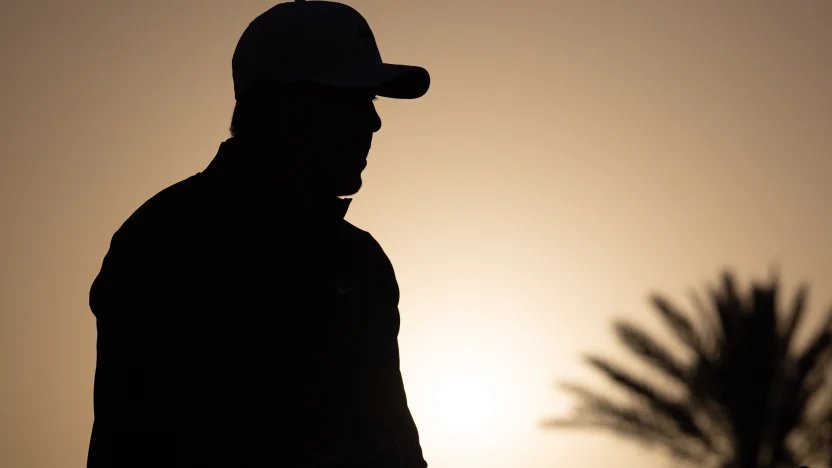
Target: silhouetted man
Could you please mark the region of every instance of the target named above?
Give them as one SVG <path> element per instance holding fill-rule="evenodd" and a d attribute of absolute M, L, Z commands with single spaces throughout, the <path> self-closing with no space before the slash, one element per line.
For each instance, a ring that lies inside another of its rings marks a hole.
<path fill-rule="evenodd" d="M 131 215 L 115 234 L 90 293 L 90 306 L 96 318 L 98 334 L 94 400 L 95 416 L 87 467 L 287 467 L 318 460 L 321 466 L 425 467 L 417 431 L 407 404 L 398 362 L 399 292 L 392 265 L 374 237 L 343 220 L 352 194 L 358 192 L 373 134 L 382 126 L 372 102 L 376 96 L 409 99 L 421 97 L 429 88 L 429 75 L 424 68 L 383 64 L 368 24 L 355 10 L 342 4 L 319 1 L 279 4 L 254 20 L 240 38 L 232 62 L 236 102 L 230 137 L 205 170 L 159 192 Z"/>

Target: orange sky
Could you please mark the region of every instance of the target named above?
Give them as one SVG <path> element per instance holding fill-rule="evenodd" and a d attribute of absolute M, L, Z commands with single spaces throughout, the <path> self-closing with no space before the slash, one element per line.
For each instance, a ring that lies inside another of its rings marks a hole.
<path fill-rule="evenodd" d="M 779 261 L 789 291 L 802 278 L 812 281 L 811 322 L 832 302 L 832 223 L 826 206 L 832 198 L 832 1 L 785 2 L 364 0 L 347 2 L 367 17 L 386 61 L 425 66 L 432 74 L 432 89 L 419 101 L 381 100 L 376 104 L 384 124 L 374 142 L 363 187 L 346 218 L 376 236 L 394 263 L 402 292 L 401 366 L 427 460 L 434 468 L 661 466 L 661 457 L 606 436 L 541 431 L 534 426 L 540 418 L 566 410 L 570 401 L 550 386 L 557 377 L 604 383 L 579 363 L 582 351 L 619 352 L 608 325 L 611 318 L 626 315 L 662 333 L 644 298 L 655 289 L 683 302 L 688 288 L 716 278 L 720 266 L 733 265 L 744 280 L 766 274 L 769 263 Z M 233 103 L 230 56 L 247 22 L 274 4 L 266 1 L 34 1 L 12 0 L 0 4 L 0 155 L 2 231 L 0 317 L 0 467 L 83 467 L 92 420 L 95 324 L 87 304 L 88 292 L 114 231 L 143 201 L 167 186 L 204 169 L 226 136 Z M 469 426 L 442 417 L 453 376 L 482 391 L 492 410 Z"/>

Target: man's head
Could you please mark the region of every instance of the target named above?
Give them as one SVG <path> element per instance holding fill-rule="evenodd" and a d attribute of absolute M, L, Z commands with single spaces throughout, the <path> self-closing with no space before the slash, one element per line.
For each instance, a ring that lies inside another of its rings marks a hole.
<path fill-rule="evenodd" d="M 274 174 L 282 174 L 292 179 L 283 182 L 300 185 L 303 190 L 322 195 L 346 196 L 355 194 L 362 185 L 361 173 L 365 167 L 373 136 L 382 126 L 373 102 L 377 97 L 372 89 L 344 89 L 310 83 L 301 83 L 288 86 L 262 86 L 241 97 L 235 107 L 230 130 L 232 135 L 255 153 L 257 170 L 264 170 Z"/>
<path fill-rule="evenodd" d="M 257 17 L 244 32 L 235 51 L 232 65 L 237 103 L 231 125 L 232 136 L 261 152 L 259 165 L 266 170 L 281 169 L 305 190 L 327 195 L 353 195 L 361 186 L 361 172 L 365 165 L 373 134 L 381 128 L 381 122 L 372 102 L 376 96 L 404 99 L 419 98 L 427 92 L 430 82 L 428 71 L 420 67 L 383 63 L 369 24 L 358 12 L 346 5 L 327 1 L 297 1 L 279 4 Z"/>

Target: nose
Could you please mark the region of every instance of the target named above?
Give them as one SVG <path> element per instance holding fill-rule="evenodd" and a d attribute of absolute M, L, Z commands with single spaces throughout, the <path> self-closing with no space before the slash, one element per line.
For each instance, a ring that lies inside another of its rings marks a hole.
<path fill-rule="evenodd" d="M 374 104 L 371 102 L 370 106 L 370 110 L 369 123 L 372 133 L 378 132 L 381 128 L 382 122 Z"/>

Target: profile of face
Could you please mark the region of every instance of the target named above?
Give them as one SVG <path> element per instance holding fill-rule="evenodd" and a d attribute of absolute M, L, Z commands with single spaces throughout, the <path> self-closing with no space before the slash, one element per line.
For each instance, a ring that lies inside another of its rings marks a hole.
<path fill-rule="evenodd" d="M 265 132 L 268 145 L 275 147 L 274 154 L 280 154 L 282 164 L 287 164 L 296 183 L 301 184 L 305 190 L 319 195 L 334 196 L 348 196 L 357 193 L 362 185 L 362 173 L 366 166 L 373 136 L 381 127 L 381 121 L 374 104 L 375 94 L 372 90 L 341 89 L 307 84 L 281 96 L 270 123 L 273 130 Z"/>

